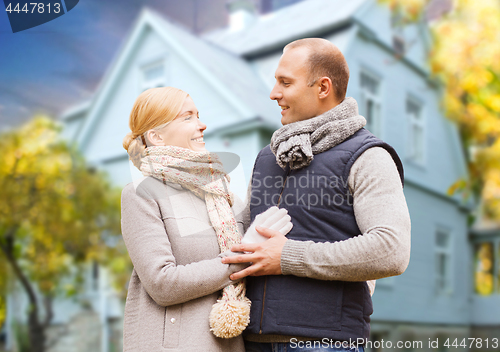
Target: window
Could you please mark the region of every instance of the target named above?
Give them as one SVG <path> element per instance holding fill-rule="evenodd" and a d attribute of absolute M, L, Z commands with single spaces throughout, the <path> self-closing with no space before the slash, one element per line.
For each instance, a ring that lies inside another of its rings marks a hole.
<path fill-rule="evenodd" d="M 451 260 L 451 237 L 449 231 L 442 229 L 438 229 L 435 234 L 435 267 L 436 289 L 437 293 L 451 293 L 451 267 L 452 269 Z"/>
<path fill-rule="evenodd" d="M 165 64 L 163 60 L 142 67 L 141 72 L 140 82 L 140 86 L 141 92 L 151 88 L 162 87 L 166 86 Z"/>
<path fill-rule="evenodd" d="M 95 261 L 93 261 L 91 270 L 92 270 L 91 280 L 91 284 L 92 290 L 97 291 L 99 288 L 99 266 L 97 262 Z"/>
<path fill-rule="evenodd" d="M 392 42 L 393 40 L 393 48 L 396 54 L 400 56 L 404 55 L 405 51 L 405 43 L 404 39 L 400 36 L 396 35 L 393 35 Z"/>
<path fill-rule="evenodd" d="M 380 82 L 376 77 L 366 72 L 362 72 L 360 77 L 361 97 L 361 114 L 366 118 L 367 122 L 366 128 L 375 135 L 380 135 Z"/>
<path fill-rule="evenodd" d="M 475 292 L 480 295 L 491 295 L 494 291 L 494 250 L 493 243 L 489 242 L 480 243 L 475 246 L 475 254 L 474 258 L 475 272 L 474 278 L 475 286 Z"/>
<path fill-rule="evenodd" d="M 408 153 L 408 158 L 417 163 L 422 164 L 424 163 L 424 122 L 421 105 L 412 99 L 408 99 L 406 105 L 406 113 L 408 117 L 409 124 Z"/>
<path fill-rule="evenodd" d="M 404 37 L 404 22 L 405 24 L 404 16 L 400 8 L 397 7 L 391 14 L 391 19 L 392 41 L 393 49 L 396 55 L 400 57 L 404 55 L 406 50 L 406 45 Z"/>

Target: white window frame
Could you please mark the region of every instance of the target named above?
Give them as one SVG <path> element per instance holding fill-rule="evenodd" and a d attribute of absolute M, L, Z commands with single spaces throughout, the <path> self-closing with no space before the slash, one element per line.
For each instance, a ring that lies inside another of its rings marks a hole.
<path fill-rule="evenodd" d="M 381 138 L 382 100 L 381 92 L 382 84 L 380 77 L 372 73 L 365 69 L 362 69 L 359 76 L 359 85 L 361 96 L 361 113 L 367 120 L 367 124 L 365 128 L 378 137 Z M 366 87 L 363 86 L 363 76 L 365 76 L 369 79 L 375 81 L 377 85 L 376 92 L 372 91 Z M 374 107 L 373 110 L 373 116 L 370 117 L 368 113 L 367 106 L 369 101 L 371 101 Z"/>
<path fill-rule="evenodd" d="M 158 87 L 163 87 L 167 86 L 167 75 L 166 68 L 167 70 L 166 59 L 162 58 L 146 63 L 148 64 L 141 65 L 139 71 L 139 87 L 140 93 L 148 89 Z M 163 74 L 153 79 L 146 79 L 146 71 L 160 67 L 160 65 L 163 69 Z"/>
<path fill-rule="evenodd" d="M 453 280 L 452 282 L 453 274 L 453 258 L 452 254 L 453 250 L 453 240 L 452 231 L 442 226 L 438 226 L 435 230 L 433 239 L 434 241 L 434 279 L 436 294 L 441 295 L 451 295 L 453 292 Z M 447 236 L 447 242 L 445 246 L 440 246 L 437 242 L 438 233 Z M 445 267 L 446 273 L 440 273 L 439 260 L 439 256 L 444 256 L 446 262 Z"/>
<path fill-rule="evenodd" d="M 423 103 L 419 100 L 410 95 L 408 95 L 405 104 L 405 112 L 408 122 L 408 134 L 407 159 L 412 162 L 419 165 L 424 166 L 426 162 L 426 139 L 425 116 L 425 111 Z M 417 146 L 416 137 L 414 131 L 418 128 L 421 132 L 420 139 L 421 137 L 420 151 L 417 150 Z M 411 104 L 418 109 L 418 115 L 411 113 L 409 107 Z"/>

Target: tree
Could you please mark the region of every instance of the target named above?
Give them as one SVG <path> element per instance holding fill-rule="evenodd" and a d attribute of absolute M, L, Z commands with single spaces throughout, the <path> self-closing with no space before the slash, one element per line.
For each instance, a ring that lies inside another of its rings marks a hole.
<path fill-rule="evenodd" d="M 458 125 L 467 158 L 469 169 L 469 179 L 458 180 L 449 190 L 450 195 L 461 190 L 465 196 L 473 195 L 482 199 L 482 215 L 487 219 L 500 221 L 500 58 L 500 2 L 496 0 L 380 0 L 380 2 L 388 4 L 392 10 L 399 13 L 404 25 L 432 19 L 431 30 L 433 40 L 429 61 L 431 71 L 444 85 L 443 106 L 447 117 Z M 436 19 L 434 14 L 452 4 L 447 13 Z"/>
<path fill-rule="evenodd" d="M 0 160 L 0 184 L 2 195 L 0 199 L 0 260 L 8 264 L 13 279 L 17 280 L 28 297 L 29 307 L 27 314 L 30 347 L 32 352 L 44 352 L 46 345 L 45 333 L 53 316 L 52 303 L 55 297 L 74 294 L 78 291 L 84 264 L 92 260 L 120 268 L 126 271 L 128 256 L 121 246 L 113 244 L 120 233 L 119 192 L 111 187 L 104 174 L 89 168 L 82 156 L 59 137 L 60 127 L 53 121 L 40 115 L 18 129 L 0 135 L 0 149 L 2 153 Z"/>
<path fill-rule="evenodd" d="M 0 331 L 1 331 L 6 318 L 6 286 L 7 282 L 6 277 L 5 275 L 0 275 Z M 5 264 L 1 260 L 0 262 L 0 273 L 2 273 L 6 272 Z"/>

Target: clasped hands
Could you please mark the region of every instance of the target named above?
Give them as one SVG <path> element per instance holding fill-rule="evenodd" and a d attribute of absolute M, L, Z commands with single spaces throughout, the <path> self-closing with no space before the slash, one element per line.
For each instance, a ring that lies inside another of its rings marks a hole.
<path fill-rule="evenodd" d="M 287 239 L 285 236 L 292 228 L 291 218 L 288 214 L 286 209 L 280 209 L 274 206 L 257 216 L 246 232 L 240 244 L 232 246 L 231 252 L 243 252 L 242 254 L 230 256 L 222 258 L 222 262 L 227 264 L 234 263 L 252 263 L 249 267 L 233 274 L 230 277 L 231 280 L 238 280 L 247 276 L 277 275 L 281 275 L 281 253 Z"/>

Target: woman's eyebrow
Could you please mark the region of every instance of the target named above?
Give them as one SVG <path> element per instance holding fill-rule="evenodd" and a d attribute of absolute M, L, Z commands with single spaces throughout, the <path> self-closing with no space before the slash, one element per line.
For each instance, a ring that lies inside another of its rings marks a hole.
<path fill-rule="evenodd" d="M 190 114 L 194 114 L 194 111 L 188 110 L 190 111 L 186 111 L 184 112 L 180 115 L 178 116 L 182 116 Z M 198 112 L 197 113 L 198 115 Z"/>

